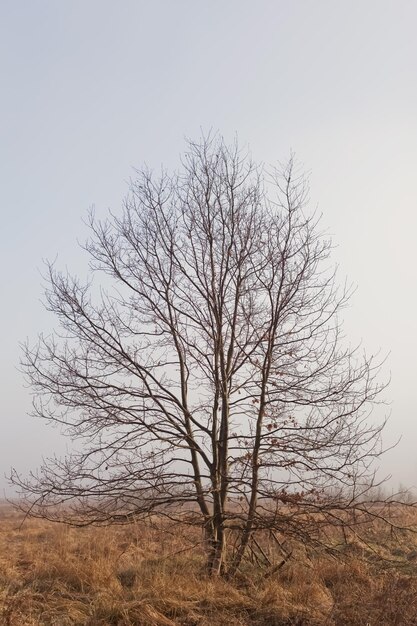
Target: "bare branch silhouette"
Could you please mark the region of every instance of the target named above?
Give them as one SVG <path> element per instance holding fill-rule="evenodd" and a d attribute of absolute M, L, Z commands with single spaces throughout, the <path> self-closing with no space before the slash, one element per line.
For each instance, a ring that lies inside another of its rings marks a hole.
<path fill-rule="evenodd" d="M 38 473 L 24 480 L 14 471 L 11 478 L 29 497 L 30 514 L 77 523 L 124 523 L 133 517 L 157 514 L 183 519 L 204 529 L 209 571 L 234 574 L 257 532 L 267 530 L 314 543 L 320 527 L 358 523 L 367 514 L 364 499 L 373 482 L 372 460 L 381 453 L 380 436 L 383 424 L 373 424 L 368 417 L 384 385 L 376 381 L 381 364 L 359 347 L 352 349 L 342 335 L 338 314 L 349 301 L 350 289 L 336 287 L 335 271 L 330 262 L 331 243 L 321 232 L 318 217 L 307 212 L 308 185 L 291 158 L 285 167 L 267 174 L 235 145 L 229 146 L 217 136 L 189 143 L 179 174 L 158 176 L 144 169 L 132 183 L 121 215 L 101 221 L 90 215 L 91 238 L 84 246 L 90 257 L 92 279 L 88 285 L 50 265 L 46 303 L 59 322 L 59 331 L 25 348 L 24 367 L 35 394 L 35 414 L 63 426 L 67 434 L 81 443 L 68 458 L 48 460 Z M 233 549 L 227 550 L 226 535 L 229 531 L 237 536 Z"/>

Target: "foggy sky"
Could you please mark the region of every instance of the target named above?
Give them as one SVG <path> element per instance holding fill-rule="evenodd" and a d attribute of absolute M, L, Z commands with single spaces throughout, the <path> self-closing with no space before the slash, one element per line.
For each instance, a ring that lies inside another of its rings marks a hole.
<path fill-rule="evenodd" d="M 384 440 L 388 446 L 401 436 L 400 444 L 383 459 L 382 472 L 393 474 L 391 484 L 417 485 L 417 413 L 415 405 L 417 340 L 415 259 L 417 223 L 417 40 L 415 36 L 417 2 L 402 0 L 293 0 L 174 0 L 111 0 L 0 0 L 0 99 L 1 319 L 0 488 L 11 465 L 24 472 L 36 467 L 44 456 L 65 451 L 66 443 L 57 431 L 26 415 L 31 397 L 18 370 L 19 342 L 52 330 L 55 321 L 42 308 L 42 258 L 57 259 L 57 265 L 83 274 L 87 260 L 76 244 L 88 235 L 83 219 L 93 204 L 100 214 L 110 207 L 117 213 L 135 166 L 176 167 L 186 137 L 195 137 L 212 128 L 250 148 L 255 159 L 276 165 L 293 150 L 311 176 L 311 204 L 323 213 L 323 224 L 337 245 L 333 257 L 339 265 L 339 278 L 358 285 L 349 310 L 345 314 L 345 330 L 352 343 L 362 340 L 368 352 L 390 352 L 384 374 L 393 378 L 385 396 L 391 405 L 377 410 L 375 418 L 391 413 Z"/>

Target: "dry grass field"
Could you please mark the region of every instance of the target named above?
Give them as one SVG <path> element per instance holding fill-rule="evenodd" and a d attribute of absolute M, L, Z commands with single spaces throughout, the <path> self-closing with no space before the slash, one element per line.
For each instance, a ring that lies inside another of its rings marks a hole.
<path fill-rule="evenodd" d="M 417 536 L 404 530 L 395 535 L 375 524 L 367 529 L 366 543 L 352 537 L 338 547 L 340 559 L 318 552 L 309 553 L 300 546 L 293 546 L 293 556 L 272 575 L 267 576 L 259 561 L 248 561 L 234 582 L 209 578 L 204 574 L 203 557 L 198 546 L 190 549 L 201 538 L 186 528 L 173 528 L 171 533 L 162 533 L 157 523 L 103 528 L 73 528 L 28 518 L 22 526 L 19 514 L 4 506 L 0 511 L 0 624 L 6 626 L 97 626 L 101 625 L 126 626 L 285 626 L 385 626 L 417 624 Z M 404 511 L 405 523 L 413 523 L 412 513 Z"/>

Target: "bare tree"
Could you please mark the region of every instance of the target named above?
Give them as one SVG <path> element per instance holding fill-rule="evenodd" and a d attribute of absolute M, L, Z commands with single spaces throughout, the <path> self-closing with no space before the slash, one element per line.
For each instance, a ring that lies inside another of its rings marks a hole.
<path fill-rule="evenodd" d="M 11 478 L 31 499 L 31 514 L 81 523 L 119 522 L 156 513 L 201 525 L 206 537 L 208 568 L 213 573 L 236 572 L 256 532 L 267 529 L 313 542 L 318 524 L 346 524 L 346 511 L 363 505 L 363 493 L 372 483 L 371 461 L 380 453 L 381 424 L 371 425 L 368 417 L 382 386 L 375 381 L 379 366 L 358 348 L 351 349 L 341 334 L 338 313 L 348 302 L 349 290 L 335 287 L 335 270 L 329 262 L 330 242 L 320 231 L 317 216 L 305 213 L 308 190 L 304 177 L 298 175 L 292 158 L 285 167 L 267 174 L 235 145 L 227 146 L 219 136 L 189 143 L 179 174 L 163 173 L 157 178 L 149 170 L 138 172 L 120 216 L 101 221 L 90 215 L 91 238 L 85 247 L 91 259 L 92 281 L 87 285 L 49 265 L 46 307 L 58 317 L 60 331 L 25 348 L 24 367 L 34 391 L 35 415 L 62 425 L 68 434 L 82 443 L 69 458 L 48 460 L 39 472 L 24 480 L 15 471 Z M 236 537 L 233 548 L 225 549 L 228 530 Z"/>

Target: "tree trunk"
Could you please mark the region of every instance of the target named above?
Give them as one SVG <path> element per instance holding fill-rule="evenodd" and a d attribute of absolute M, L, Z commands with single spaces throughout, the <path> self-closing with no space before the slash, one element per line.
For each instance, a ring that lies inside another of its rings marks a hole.
<path fill-rule="evenodd" d="M 217 528 L 213 528 L 213 534 L 209 538 L 207 566 L 208 572 L 210 576 L 219 576 L 226 573 L 226 538 L 223 526 Z"/>

